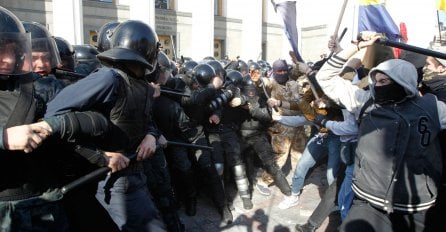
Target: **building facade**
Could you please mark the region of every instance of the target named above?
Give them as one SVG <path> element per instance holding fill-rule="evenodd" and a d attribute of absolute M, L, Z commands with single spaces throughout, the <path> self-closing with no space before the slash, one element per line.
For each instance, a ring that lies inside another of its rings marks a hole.
<path fill-rule="evenodd" d="M 261 59 L 270 62 L 280 58 L 290 60 L 288 53 L 291 48 L 283 30 L 283 22 L 274 10 L 271 0 L 0 0 L 0 5 L 12 11 L 22 20 L 39 22 L 46 26 L 53 35 L 63 37 L 73 44 L 94 44 L 97 32 L 102 25 L 110 21 L 124 21 L 130 19 L 136 19 L 144 21 L 153 27 L 157 33 L 164 50 L 169 57 L 177 57 L 184 56 L 199 60 L 207 56 L 213 56 L 220 59 L 227 55 L 231 60 L 239 56 L 243 60 L 256 60 Z M 297 6 L 297 26 L 299 34 L 299 45 L 300 52 L 305 61 L 316 61 L 320 59 L 320 55 L 328 53 L 327 48 L 327 42 L 335 27 L 343 0 L 301 0 L 296 2 Z M 410 34 L 417 27 L 417 31 L 431 24 L 431 17 L 414 17 L 423 19 L 413 23 L 409 19 L 404 12 L 412 14 L 411 8 L 420 12 L 420 7 L 414 3 L 406 4 L 407 9 L 402 11 L 399 2 L 404 0 L 392 0 L 387 2 L 387 7 L 391 15 L 395 15 L 397 24 L 404 20 L 409 22 L 408 29 Z M 350 29 L 354 27 L 354 7 L 349 5 L 342 18 L 341 31 L 345 27 L 349 28 L 343 42 L 348 44 L 355 36 L 355 32 Z M 422 33 L 413 33 L 409 40 L 416 41 L 418 46 L 428 38 L 432 38 L 433 34 L 427 31 Z M 356 1 L 349 1 L 351 5 Z"/>

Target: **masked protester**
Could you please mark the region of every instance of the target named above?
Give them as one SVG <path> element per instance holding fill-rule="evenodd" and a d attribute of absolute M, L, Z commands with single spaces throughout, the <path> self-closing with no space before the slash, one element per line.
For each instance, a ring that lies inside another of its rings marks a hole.
<path fill-rule="evenodd" d="M 358 43 L 338 52 L 328 60 L 318 73 L 316 78 L 325 93 L 336 102 L 342 105 L 356 116 L 359 121 L 359 135 L 357 144 L 352 186 L 355 197 L 351 208 L 340 229 L 342 231 L 357 231 L 361 230 L 380 231 L 423 231 L 427 227 L 437 228 L 441 225 L 427 225 L 426 211 L 435 205 L 441 181 L 442 159 L 437 135 L 441 129 L 446 128 L 446 105 L 431 94 L 420 96 L 417 89 L 417 71 L 413 64 L 403 60 L 391 59 L 383 62 L 370 70 L 369 90 L 364 90 L 340 78 L 338 74 L 344 63 L 360 50 L 372 45 L 381 36 L 371 32 L 367 37 L 363 38 Z"/>

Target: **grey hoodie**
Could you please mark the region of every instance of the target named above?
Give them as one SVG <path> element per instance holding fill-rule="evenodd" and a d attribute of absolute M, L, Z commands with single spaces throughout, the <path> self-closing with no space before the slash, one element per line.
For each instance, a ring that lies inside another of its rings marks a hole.
<path fill-rule="evenodd" d="M 381 63 L 370 71 L 369 76 L 369 81 L 370 85 L 369 85 L 372 97 L 375 95 L 373 88 L 375 81 L 374 77 L 378 71 L 383 72 L 393 80 L 400 85 L 404 87 L 409 98 L 414 97 L 418 95 L 417 84 L 417 72 L 413 64 L 407 61 L 399 59 L 391 59 Z"/>

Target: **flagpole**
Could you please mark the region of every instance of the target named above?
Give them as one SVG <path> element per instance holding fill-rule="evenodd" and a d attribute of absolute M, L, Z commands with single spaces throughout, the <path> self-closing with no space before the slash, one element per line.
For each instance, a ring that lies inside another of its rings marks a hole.
<path fill-rule="evenodd" d="M 440 46 L 442 45 L 441 30 L 440 25 L 439 13 L 439 10 L 437 10 L 437 23 L 439 32 L 439 36 Z"/>
<path fill-rule="evenodd" d="M 337 23 L 335 29 L 334 33 L 333 34 L 334 38 L 336 39 L 338 38 L 338 34 L 341 22 L 342 22 L 343 17 L 348 1 L 349 0 L 344 0 L 340 13 L 338 17 Z"/>

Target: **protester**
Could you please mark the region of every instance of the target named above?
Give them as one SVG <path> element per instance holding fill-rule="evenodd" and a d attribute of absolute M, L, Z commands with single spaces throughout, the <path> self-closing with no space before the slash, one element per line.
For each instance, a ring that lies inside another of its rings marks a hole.
<path fill-rule="evenodd" d="M 371 33 L 363 36 L 357 44 L 340 51 L 329 59 L 317 75 L 317 81 L 327 95 L 336 102 L 343 105 L 360 120 L 359 138 L 356 153 L 352 187 L 355 194 L 355 199 L 348 215 L 341 226 L 341 231 L 357 231 L 361 230 L 378 231 L 423 231 L 426 219 L 426 210 L 434 206 L 441 177 L 442 164 L 441 159 L 441 152 L 438 146 L 437 135 L 440 130 L 446 128 L 446 105 L 438 100 L 432 95 L 419 96 L 417 88 L 417 71 L 412 64 L 404 60 L 392 59 L 381 63 L 370 71 L 370 90 L 363 90 L 337 76 L 345 61 L 360 50 L 373 44 L 381 36 Z"/>

